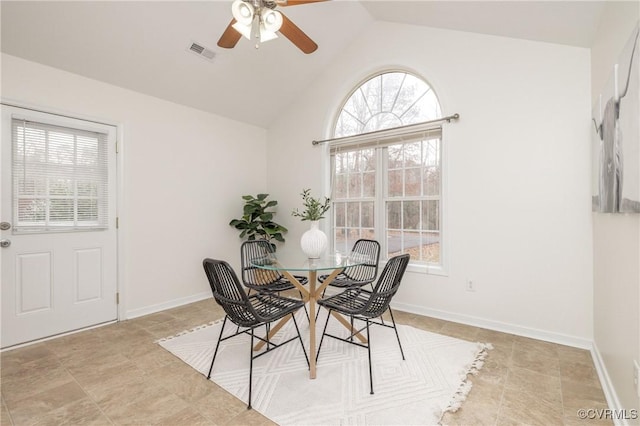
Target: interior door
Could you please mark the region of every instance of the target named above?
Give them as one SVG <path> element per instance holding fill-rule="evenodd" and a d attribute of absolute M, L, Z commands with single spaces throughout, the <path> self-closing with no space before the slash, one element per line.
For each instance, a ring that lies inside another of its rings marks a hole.
<path fill-rule="evenodd" d="M 0 344 L 3 348 L 117 319 L 117 294 L 116 166 L 115 127 L 2 105 L 0 208 L 0 252 L 2 303 Z"/>

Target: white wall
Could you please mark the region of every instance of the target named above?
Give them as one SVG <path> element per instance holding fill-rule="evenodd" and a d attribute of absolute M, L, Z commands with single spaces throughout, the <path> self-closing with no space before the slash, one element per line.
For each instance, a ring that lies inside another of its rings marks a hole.
<path fill-rule="evenodd" d="M 121 285 L 126 316 L 135 316 L 211 294 L 201 266 L 203 257 L 218 257 L 227 259 L 235 266 L 240 241 L 235 230 L 228 226 L 229 220 L 240 215 L 242 211 L 241 194 L 262 192 L 266 189 L 265 180 L 266 133 L 262 129 L 168 102 L 11 56 L 2 54 L 2 97 L 43 108 L 120 124 L 122 131 L 124 192 L 121 197 L 125 204 L 121 210 L 121 235 L 124 242 L 124 281 Z"/>
<path fill-rule="evenodd" d="M 389 23 L 375 22 L 308 88 L 268 131 L 268 187 L 286 211 L 301 204 L 297 194 L 307 186 L 319 194 L 324 184 L 321 174 L 322 148 L 311 146 L 311 141 L 329 136 L 334 116 L 349 91 L 373 72 L 396 67 L 411 70 L 427 79 L 439 94 L 444 114 L 460 113 L 459 122 L 445 126 L 448 179 L 446 212 L 449 273 L 446 277 L 409 272 L 394 302 L 399 308 L 493 328 L 588 347 L 592 338 L 592 259 L 590 193 L 590 159 L 589 136 L 590 98 L 589 49 Z M 288 238 L 296 242 L 284 248 L 284 252 L 294 250 L 305 225 L 284 214 L 282 220 L 290 230 Z M 473 279 L 478 291 L 465 292 L 465 279 Z"/>
<path fill-rule="evenodd" d="M 615 399 L 609 403 L 628 410 L 640 408 L 640 400 L 633 384 L 633 359 L 640 361 L 640 214 L 593 214 L 594 250 L 594 341 L 610 381 L 609 397 Z M 598 95 L 612 72 L 618 56 L 629 38 L 640 16 L 640 2 L 608 2 L 592 47 L 591 65 L 592 79 L 592 98 Z"/>

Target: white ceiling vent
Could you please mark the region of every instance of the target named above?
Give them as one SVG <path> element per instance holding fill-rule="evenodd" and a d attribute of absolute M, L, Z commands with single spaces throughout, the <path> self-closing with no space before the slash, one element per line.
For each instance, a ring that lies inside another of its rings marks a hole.
<path fill-rule="evenodd" d="M 213 50 L 195 42 L 191 42 L 187 50 L 191 52 L 200 57 L 209 61 L 213 61 L 215 54 Z"/>

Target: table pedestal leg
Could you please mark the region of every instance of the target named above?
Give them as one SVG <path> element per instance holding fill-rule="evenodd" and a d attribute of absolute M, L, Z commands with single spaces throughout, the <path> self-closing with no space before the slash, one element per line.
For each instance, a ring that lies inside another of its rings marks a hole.
<path fill-rule="evenodd" d="M 309 316 L 310 338 L 309 348 L 310 366 L 310 378 L 315 380 L 316 376 L 316 302 L 317 298 L 316 289 L 317 271 L 309 271 L 309 290 L 310 294 L 309 303 Z"/>
<path fill-rule="evenodd" d="M 285 270 L 282 271 L 283 275 L 303 294 L 303 299 L 309 302 L 309 349 L 310 379 L 316 379 L 316 317 L 317 301 L 321 296 L 322 292 L 343 269 L 337 268 L 324 280 L 323 284 L 316 288 L 317 278 L 317 270 L 310 270 L 308 275 L 309 287 L 308 291 L 303 286 L 291 273 Z M 279 321 L 271 330 L 268 338 L 272 338 L 284 325 L 292 317 L 288 316 Z M 332 312 L 335 318 L 343 325 L 353 333 L 355 331 L 347 320 L 339 314 Z M 265 342 L 261 341 L 253 347 L 255 351 L 259 350 L 264 346 Z M 355 336 L 364 343 L 367 338 L 358 332 Z"/>

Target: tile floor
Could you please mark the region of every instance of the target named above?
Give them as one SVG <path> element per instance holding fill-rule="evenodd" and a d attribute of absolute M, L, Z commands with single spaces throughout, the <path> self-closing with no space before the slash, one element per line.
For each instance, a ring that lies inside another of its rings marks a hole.
<path fill-rule="evenodd" d="M 272 424 L 269 420 L 239 401 L 154 343 L 158 339 L 222 317 L 222 310 L 210 299 L 151 315 L 70 335 L 1 353 L 1 425 L 117 425 L 121 424 L 150 425 L 237 425 Z M 576 410 L 606 408 L 605 400 L 589 352 L 573 348 L 397 311 L 396 321 L 423 329 L 464 339 L 492 343 L 495 349 L 491 351 L 481 372 L 471 379 L 474 384 L 466 402 L 455 414 L 445 414 L 444 424 L 485 425 L 506 425 L 523 424 L 542 425 L 579 424 Z M 612 424 L 605 421 L 591 421 L 590 424 Z"/>

